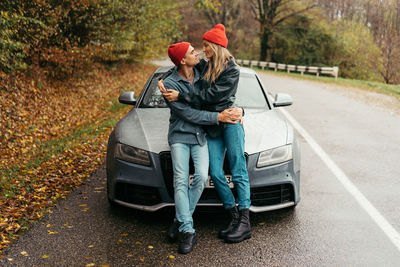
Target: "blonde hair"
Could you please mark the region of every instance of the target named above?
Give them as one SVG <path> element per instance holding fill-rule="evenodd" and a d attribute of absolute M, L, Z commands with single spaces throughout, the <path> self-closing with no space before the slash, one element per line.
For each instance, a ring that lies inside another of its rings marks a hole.
<path fill-rule="evenodd" d="M 232 57 L 231 53 L 226 48 L 206 40 L 202 40 L 204 41 L 208 43 L 208 44 L 211 48 L 213 52 L 213 56 L 209 60 L 208 68 L 207 69 L 205 74 L 203 78 L 204 80 L 214 82 L 218 77 L 225 69 L 227 63 Z"/>

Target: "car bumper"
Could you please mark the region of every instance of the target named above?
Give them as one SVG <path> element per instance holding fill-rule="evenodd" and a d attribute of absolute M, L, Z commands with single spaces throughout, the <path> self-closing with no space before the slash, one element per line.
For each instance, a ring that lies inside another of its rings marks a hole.
<path fill-rule="evenodd" d="M 172 169 L 170 162 L 169 152 L 163 152 L 159 154 L 151 153 L 152 166 L 148 167 L 135 164 L 116 159 L 114 160 L 113 169 L 107 170 L 108 188 L 108 196 L 110 200 L 120 205 L 140 210 L 149 211 L 155 211 L 167 207 L 174 206 L 173 194 Z M 256 212 L 262 212 L 285 208 L 295 205 L 299 202 L 299 186 L 300 172 L 294 173 L 293 160 L 279 164 L 262 168 L 256 168 L 256 164 L 259 154 L 247 155 L 247 163 L 249 176 L 252 204 L 249 211 Z M 218 198 L 217 192 L 212 188 L 206 188 L 197 206 L 223 206 Z M 236 194 L 235 190 L 232 191 Z"/>
<path fill-rule="evenodd" d="M 129 203 L 122 201 L 118 200 L 114 200 L 114 202 L 122 206 L 123 206 L 136 209 L 145 211 L 154 212 L 163 208 L 175 206 L 175 204 L 173 203 L 161 203 L 154 205 L 149 206 L 145 205 L 141 205 Z M 287 202 L 287 203 L 268 206 L 255 206 L 251 205 L 249 209 L 250 211 L 255 213 L 262 212 L 270 211 L 280 209 L 287 208 L 295 205 L 295 203 L 293 202 Z M 198 203 L 197 206 L 201 206 L 212 207 L 212 206 L 219 207 L 223 205 L 220 203 Z"/>

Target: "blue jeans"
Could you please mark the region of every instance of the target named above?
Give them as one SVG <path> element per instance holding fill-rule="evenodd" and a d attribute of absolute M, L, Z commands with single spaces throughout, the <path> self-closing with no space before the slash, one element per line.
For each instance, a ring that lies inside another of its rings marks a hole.
<path fill-rule="evenodd" d="M 251 203 L 250 198 L 250 188 L 245 156 L 244 153 L 244 131 L 242 125 L 238 124 L 226 124 L 223 134 L 216 138 L 207 138 L 210 162 L 210 175 L 216 189 L 223 203 L 225 209 L 233 208 L 236 204 L 234 196 L 225 178 L 223 167 L 225 152 L 226 152 L 229 161 L 233 184 L 237 190 L 238 199 L 238 209 L 240 210 L 249 208 Z"/>
<path fill-rule="evenodd" d="M 174 177 L 174 192 L 176 215 L 177 220 L 182 223 L 179 229 L 180 232 L 194 232 L 192 215 L 203 191 L 208 178 L 209 161 L 207 144 L 203 145 L 204 146 L 179 143 L 170 145 Z M 193 181 L 189 188 L 189 163 L 190 155 L 191 155 L 194 163 L 195 171 Z"/>

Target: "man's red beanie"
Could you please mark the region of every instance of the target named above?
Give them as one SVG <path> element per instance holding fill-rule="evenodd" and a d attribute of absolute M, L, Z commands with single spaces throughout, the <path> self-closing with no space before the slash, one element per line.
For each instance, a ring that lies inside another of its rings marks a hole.
<path fill-rule="evenodd" d="M 168 54 L 172 62 L 177 66 L 178 66 L 185 55 L 189 48 L 190 44 L 189 42 L 179 42 L 181 43 L 176 43 L 169 46 L 168 49 Z"/>
<path fill-rule="evenodd" d="M 220 24 L 217 24 L 214 28 L 209 31 L 208 31 L 203 35 L 202 39 L 206 40 L 211 42 L 222 46 L 226 48 L 228 44 L 228 40 L 225 33 L 225 29 L 224 25 Z"/>

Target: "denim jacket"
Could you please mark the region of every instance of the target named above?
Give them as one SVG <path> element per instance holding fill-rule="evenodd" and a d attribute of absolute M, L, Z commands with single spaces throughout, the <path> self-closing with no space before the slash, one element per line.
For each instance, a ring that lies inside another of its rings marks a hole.
<path fill-rule="evenodd" d="M 212 112 L 203 110 L 199 110 L 200 106 L 195 104 L 191 106 L 187 103 L 183 102 L 168 102 L 166 99 L 166 102 L 169 107 L 171 112 L 168 136 L 168 141 L 170 145 L 176 143 L 195 144 L 204 145 L 206 141 L 205 133 L 201 125 L 218 125 L 218 112 Z M 177 72 L 177 66 L 172 71 L 172 72 L 164 81 L 165 88 L 177 90 L 181 93 L 185 93 L 196 92 L 200 90 L 201 86 L 200 74 L 198 70 L 194 69 L 194 87 Z"/>

